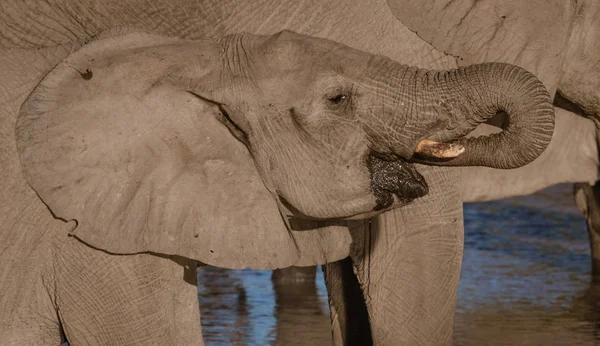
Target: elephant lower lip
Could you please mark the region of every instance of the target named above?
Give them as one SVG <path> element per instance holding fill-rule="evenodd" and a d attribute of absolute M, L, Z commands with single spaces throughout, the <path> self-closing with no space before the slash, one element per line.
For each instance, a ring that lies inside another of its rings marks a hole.
<path fill-rule="evenodd" d="M 394 202 L 393 194 L 397 196 L 401 203 L 407 203 L 428 193 L 428 186 L 423 176 L 419 174 L 413 165 L 402 159 L 398 159 L 391 161 L 384 160 L 378 155 L 370 154 L 367 160 L 367 165 L 371 175 L 371 189 L 376 199 L 376 205 L 374 210 L 381 210 L 390 207 Z"/>

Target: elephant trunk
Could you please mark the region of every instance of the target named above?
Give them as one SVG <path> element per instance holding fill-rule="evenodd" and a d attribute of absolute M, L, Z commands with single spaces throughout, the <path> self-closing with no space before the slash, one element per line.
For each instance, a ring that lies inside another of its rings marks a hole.
<path fill-rule="evenodd" d="M 404 67 L 401 105 L 405 104 L 404 100 L 410 104 L 409 108 L 400 108 L 403 114 L 395 114 L 393 116 L 407 119 L 403 125 L 404 133 L 413 133 L 406 148 L 408 138 L 397 139 L 405 145 L 403 155 L 410 149 L 418 154 L 412 157 L 415 161 L 438 165 L 461 166 L 484 166 L 506 169 L 520 167 L 532 161 L 542 153 L 552 138 L 554 126 L 554 110 L 551 99 L 544 85 L 532 74 L 518 66 L 501 63 L 486 63 L 445 71 L 430 71 Z M 467 134 L 499 112 L 505 112 L 508 118 L 508 124 L 503 132 L 475 138 L 464 138 Z"/>

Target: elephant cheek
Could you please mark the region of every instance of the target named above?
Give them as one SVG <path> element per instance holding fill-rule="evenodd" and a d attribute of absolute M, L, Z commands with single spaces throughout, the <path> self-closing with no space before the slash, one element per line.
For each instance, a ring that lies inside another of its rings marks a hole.
<path fill-rule="evenodd" d="M 428 186 L 424 178 L 416 169 L 413 165 L 401 159 L 390 161 L 381 158 L 376 155 L 370 154 L 367 160 L 367 166 L 370 172 L 371 186 L 371 190 L 376 199 L 376 205 L 374 210 L 381 210 L 390 207 L 394 202 L 394 195 L 397 196 L 401 204 L 406 204 L 417 198 L 425 196 L 428 192 Z"/>
<path fill-rule="evenodd" d="M 307 219 L 350 219 L 370 217 L 377 202 L 372 192 L 370 174 L 364 164 L 359 165 L 344 165 L 344 167 L 331 167 L 318 169 L 307 164 L 306 169 L 312 173 L 295 176 L 292 180 L 289 175 L 284 179 L 277 174 L 275 190 L 282 205 L 289 213 L 284 214 Z"/>

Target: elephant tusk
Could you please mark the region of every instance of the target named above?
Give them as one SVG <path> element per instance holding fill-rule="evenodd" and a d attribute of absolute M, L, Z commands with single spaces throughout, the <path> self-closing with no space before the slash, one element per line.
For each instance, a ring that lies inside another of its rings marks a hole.
<path fill-rule="evenodd" d="M 443 159 L 448 158 L 454 158 L 460 155 L 465 151 L 465 147 L 462 145 L 454 143 L 442 143 L 434 141 L 427 139 L 422 139 L 417 145 L 415 152 L 423 156 Z"/>

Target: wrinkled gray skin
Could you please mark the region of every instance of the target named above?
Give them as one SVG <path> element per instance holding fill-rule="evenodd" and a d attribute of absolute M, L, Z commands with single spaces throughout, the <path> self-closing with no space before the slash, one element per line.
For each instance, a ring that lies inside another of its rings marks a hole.
<path fill-rule="evenodd" d="M 13 49 L 0 56 L 3 76 L 19 76 L 5 79 L 1 86 L 4 99 L 2 111 L 3 129 L 3 161 L 7 163 L 2 184 L 3 196 L 20 196 L 4 207 L 0 222 L 9 229 L 0 233 L 2 244 L 8 244 L 10 251 L 1 251 L 1 263 L 19 263 L 2 269 L 0 280 L 7 287 L 0 304 L 20 313 L 8 317 L 15 330 L 27 330 L 27 336 L 9 335 L 22 344 L 58 344 L 60 327 L 57 314 L 64 325 L 64 331 L 74 344 L 113 344 L 125 340 L 142 344 L 196 344 L 200 342 L 199 317 L 196 305 L 193 262 L 179 257 L 148 255 L 115 256 L 89 247 L 65 235 L 75 226 L 53 218 L 32 189 L 25 184 L 18 163 L 13 132 L 18 107 L 48 70 L 78 47 L 80 42 L 114 25 L 135 24 L 166 34 L 189 38 L 212 37 L 243 31 L 268 35 L 286 29 L 335 40 L 368 52 L 384 55 L 407 64 L 434 69 L 448 69 L 456 66 L 456 60 L 437 51 L 402 24 L 384 1 L 360 2 L 353 6 L 347 2 L 217 2 L 153 4 L 132 4 L 124 2 L 107 6 L 101 2 L 51 5 L 37 4 L 35 13 L 20 2 L 2 2 L 0 36 L 0 46 Z M 366 300 L 373 340 L 377 344 L 449 344 L 452 339 L 452 323 L 462 255 L 462 210 L 459 169 L 418 167 L 429 186 L 429 194 L 400 209 L 385 213 L 371 222 L 353 221 L 351 233 L 336 230 L 311 238 L 306 231 L 292 232 L 302 256 L 289 260 L 289 264 L 306 265 L 334 261 L 351 253 Z M 336 315 L 345 305 L 330 289 L 336 344 L 346 343 L 343 319 Z M 327 276 L 328 287 L 344 284 L 343 275 L 336 276 L 335 265 Z M 109 326 L 101 322 L 106 319 L 113 321 Z M 108 241 L 112 243 L 120 238 L 114 236 Z M 31 325 L 41 326 L 32 331 Z"/>
<path fill-rule="evenodd" d="M 596 0 L 580 1 L 576 3 L 560 1 L 488 1 L 484 2 L 458 1 L 416 1 L 390 0 L 386 2 L 397 19 L 437 50 L 451 54 L 456 65 L 465 65 L 487 61 L 499 61 L 516 64 L 536 73 L 555 98 L 556 124 L 552 141 L 539 158 L 526 166 L 512 170 L 499 170 L 481 167 L 461 168 L 462 178 L 461 198 L 465 202 L 484 201 L 529 194 L 556 183 L 575 182 L 575 201 L 587 220 L 592 254 L 592 273 L 600 278 L 600 186 L 597 182 L 599 177 L 598 126 L 600 120 L 600 2 Z M 484 135 L 497 132 L 506 124 L 506 119 L 499 117 L 474 131 L 471 136 Z"/>

